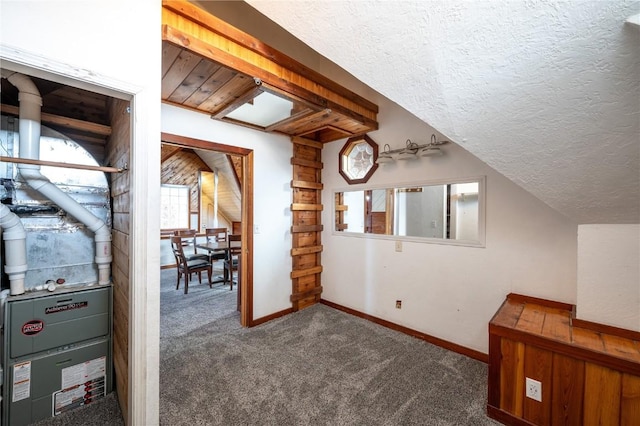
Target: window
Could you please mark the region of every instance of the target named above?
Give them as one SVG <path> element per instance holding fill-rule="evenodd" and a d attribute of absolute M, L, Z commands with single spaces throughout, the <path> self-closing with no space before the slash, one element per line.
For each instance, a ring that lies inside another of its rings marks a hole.
<path fill-rule="evenodd" d="M 161 229 L 189 228 L 189 187 L 178 185 L 161 185 Z"/>
<path fill-rule="evenodd" d="M 361 136 L 348 139 L 339 154 L 339 172 L 349 184 L 353 184 L 366 183 L 378 166 L 376 162 L 378 151 L 378 146 L 373 140 L 366 135 Z"/>

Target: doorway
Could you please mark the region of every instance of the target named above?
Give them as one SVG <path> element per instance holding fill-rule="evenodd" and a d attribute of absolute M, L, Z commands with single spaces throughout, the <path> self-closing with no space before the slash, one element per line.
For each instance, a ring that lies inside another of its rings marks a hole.
<path fill-rule="evenodd" d="M 239 179 L 241 206 L 241 226 L 240 230 L 242 251 L 242 260 L 239 265 L 239 277 L 237 290 L 239 294 L 240 314 L 240 322 L 243 327 L 251 326 L 253 321 L 253 236 L 251 231 L 253 227 L 253 150 L 237 147 L 162 132 L 161 139 L 162 144 L 178 148 L 209 152 L 216 152 L 221 154 L 233 156 L 239 159 L 239 168 L 242 172 Z"/>

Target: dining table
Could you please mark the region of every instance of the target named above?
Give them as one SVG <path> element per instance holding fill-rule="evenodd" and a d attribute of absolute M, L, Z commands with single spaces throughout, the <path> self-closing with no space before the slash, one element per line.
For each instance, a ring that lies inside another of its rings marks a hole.
<path fill-rule="evenodd" d="M 227 237 L 227 240 L 221 241 L 211 241 L 204 243 L 196 243 L 196 248 L 206 250 L 210 253 L 220 252 L 224 252 L 228 261 L 231 261 L 231 249 L 241 249 L 241 242 L 238 240 L 232 240 Z M 240 310 L 241 293 L 240 276 L 240 255 L 238 255 L 238 267 L 237 300 L 237 309 Z M 222 279 L 213 281 L 213 283 L 226 282 L 224 275 Z"/>

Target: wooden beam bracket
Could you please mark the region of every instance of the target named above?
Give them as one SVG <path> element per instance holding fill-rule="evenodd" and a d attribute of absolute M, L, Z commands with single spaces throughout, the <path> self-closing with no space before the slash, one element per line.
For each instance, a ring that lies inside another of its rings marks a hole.
<path fill-rule="evenodd" d="M 322 252 L 323 248 L 322 244 L 317 246 L 312 246 L 296 248 L 291 249 L 291 255 L 294 256 L 303 255 Z"/>
<path fill-rule="evenodd" d="M 322 211 L 323 209 L 323 205 L 321 204 L 316 204 L 298 203 L 295 203 L 291 204 L 291 210 L 294 211 Z"/>
<path fill-rule="evenodd" d="M 321 294 L 323 289 L 322 286 L 319 286 L 307 291 L 293 294 L 290 297 L 291 302 L 294 302 L 302 300 L 309 297 L 314 296 Z"/>
<path fill-rule="evenodd" d="M 321 273 L 323 269 L 322 266 L 316 266 L 311 268 L 300 270 L 295 270 L 291 272 L 291 278 L 293 279 L 316 274 Z"/>

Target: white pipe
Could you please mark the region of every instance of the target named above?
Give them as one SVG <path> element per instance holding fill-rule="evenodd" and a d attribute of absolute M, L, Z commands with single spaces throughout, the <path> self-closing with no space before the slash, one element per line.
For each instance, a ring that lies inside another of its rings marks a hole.
<path fill-rule="evenodd" d="M 40 171 L 40 166 L 36 165 L 19 164 L 18 169 L 21 175 L 30 186 L 48 199 L 52 201 L 95 233 L 96 256 L 95 261 L 98 267 L 98 284 L 106 284 L 110 283 L 110 265 L 112 260 L 111 249 L 111 232 L 105 223 L 52 183 Z M 19 116 L 19 152 L 21 158 L 39 159 L 41 110 L 42 99 L 37 88 L 30 78 L 21 74 L 15 73 L 2 76 L 19 89 L 19 99 L 20 103 Z"/>
<path fill-rule="evenodd" d="M 0 204 L 0 227 L 3 231 L 3 238 L 5 242 L 5 271 L 9 277 L 11 295 L 16 295 L 23 294 L 25 290 L 24 282 L 27 269 L 26 252 L 26 233 L 20 219 L 3 204 Z"/>

